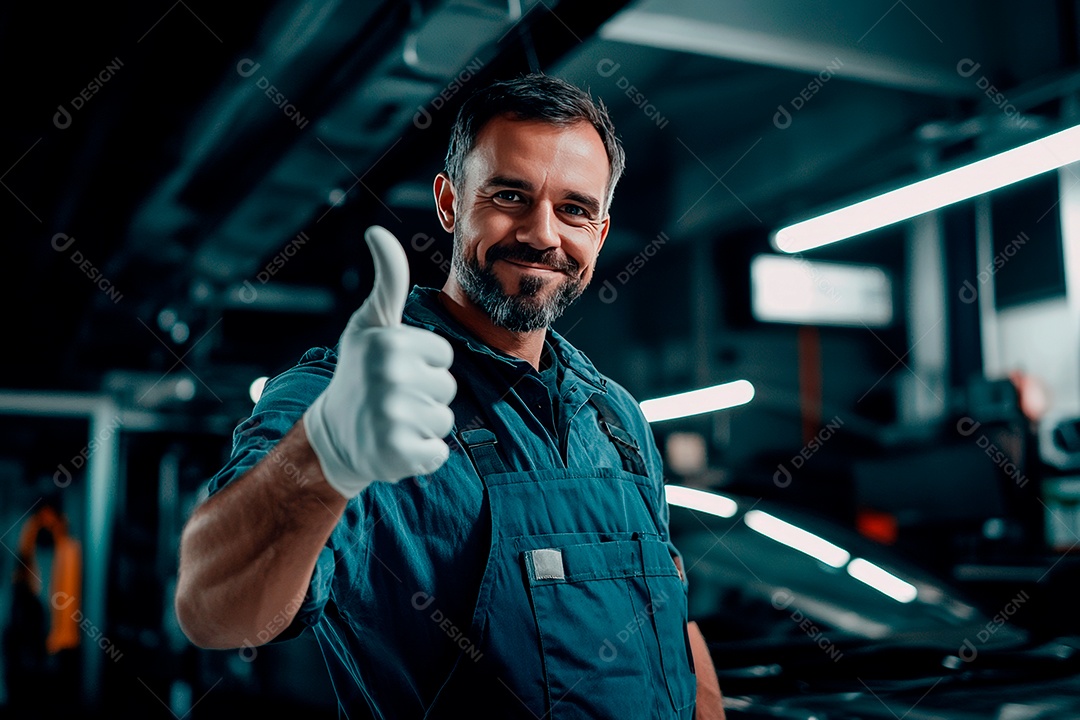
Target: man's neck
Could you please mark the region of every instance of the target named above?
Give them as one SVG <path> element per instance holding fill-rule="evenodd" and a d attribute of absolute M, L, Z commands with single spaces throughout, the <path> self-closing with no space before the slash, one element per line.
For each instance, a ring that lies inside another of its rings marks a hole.
<path fill-rule="evenodd" d="M 514 332 L 493 324 L 487 314 L 468 299 L 460 287 L 448 282 L 438 294 L 438 298 L 450 315 L 486 344 L 509 355 L 525 360 L 531 364 L 535 369 L 539 369 L 546 336 L 546 328 L 528 332 Z"/>

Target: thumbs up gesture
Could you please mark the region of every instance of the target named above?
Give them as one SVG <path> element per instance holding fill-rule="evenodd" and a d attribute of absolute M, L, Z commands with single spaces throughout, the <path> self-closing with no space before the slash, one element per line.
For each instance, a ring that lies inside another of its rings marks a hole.
<path fill-rule="evenodd" d="M 398 240 L 383 227 L 371 226 L 364 235 L 374 259 L 375 277 L 372 293 L 352 315 L 340 339 L 338 362 L 330 383 L 303 415 L 305 430 L 328 483 L 341 494 L 350 499 L 375 480 L 395 482 L 406 477 L 433 472 L 447 460 L 450 450 L 443 439 L 451 430 L 455 419 L 448 405 L 456 393 L 456 383 L 449 371 L 454 355 L 450 342 L 428 330 L 400 324 L 409 289 L 408 259 Z"/>

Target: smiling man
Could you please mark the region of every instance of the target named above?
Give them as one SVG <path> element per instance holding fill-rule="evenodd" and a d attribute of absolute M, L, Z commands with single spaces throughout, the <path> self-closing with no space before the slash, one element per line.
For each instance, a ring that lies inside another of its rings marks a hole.
<path fill-rule="evenodd" d="M 609 208 L 625 159 L 605 109 L 577 87 L 540 73 L 490 85 L 463 103 L 455 124 L 444 171 L 434 178 L 435 208 L 442 227 L 454 237 L 454 260 L 444 288 L 409 287 L 407 259 L 400 245 L 387 231 L 373 226 L 365 235 L 377 268 L 372 294 L 351 318 L 336 348 L 314 348 L 289 370 L 268 382 L 252 416 L 235 430 L 232 458 L 210 482 L 210 497 L 192 514 L 182 537 L 176 608 L 181 625 L 194 643 L 209 648 L 249 648 L 311 630 L 323 648 L 341 707 L 348 717 L 651 718 L 723 718 L 720 692 L 704 640 L 686 613 L 686 587 L 679 554 L 669 540 L 662 464 L 650 430 L 635 400 L 550 326 L 588 286 L 610 226 Z"/>

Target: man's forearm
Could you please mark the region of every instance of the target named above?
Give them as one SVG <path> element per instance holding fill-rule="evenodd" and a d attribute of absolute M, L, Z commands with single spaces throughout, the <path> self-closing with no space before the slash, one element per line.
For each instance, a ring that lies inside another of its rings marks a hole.
<path fill-rule="evenodd" d="M 721 691 L 715 669 L 705 640 L 696 622 L 690 622 L 687 627 L 692 650 L 697 681 L 697 700 L 695 716 L 695 720 L 725 720 L 726 716 L 723 707 Z"/>
<path fill-rule="evenodd" d="M 318 460 L 308 443 L 302 422 L 298 422 L 255 467 L 207 500 L 193 513 L 182 534 L 175 606 L 180 625 L 191 641 L 205 648 L 228 648 L 263 644 L 284 629 L 294 617 L 307 588 L 319 553 L 343 512 L 347 501 L 324 480 Z"/>

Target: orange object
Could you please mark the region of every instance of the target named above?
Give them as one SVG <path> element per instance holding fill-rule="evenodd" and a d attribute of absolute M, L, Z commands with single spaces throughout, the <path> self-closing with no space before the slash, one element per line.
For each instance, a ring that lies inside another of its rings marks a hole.
<path fill-rule="evenodd" d="M 79 542 L 68 535 L 67 520 L 51 506 L 44 506 L 29 518 L 21 530 L 19 545 L 20 555 L 30 559 L 31 581 L 36 589 L 40 581 L 35 552 L 38 534 L 43 530 L 51 533 L 54 543 L 54 554 L 52 566 L 52 576 L 49 581 L 48 592 L 51 615 L 50 630 L 46 640 L 46 650 L 52 654 L 61 650 L 78 647 L 80 640 L 78 625 L 81 618 L 80 590 L 81 586 L 81 548 Z"/>

